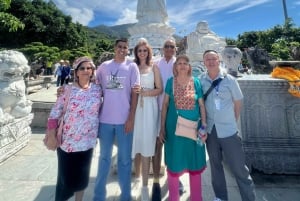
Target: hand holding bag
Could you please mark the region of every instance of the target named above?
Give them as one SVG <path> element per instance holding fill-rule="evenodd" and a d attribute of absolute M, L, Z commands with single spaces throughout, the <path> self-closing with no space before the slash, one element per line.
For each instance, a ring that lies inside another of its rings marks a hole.
<path fill-rule="evenodd" d="M 58 120 L 58 127 L 54 129 L 47 129 L 45 137 L 43 140 L 44 143 L 47 148 L 54 151 L 60 146 L 62 142 L 63 126 L 63 119 L 66 112 L 67 107 L 69 100 L 70 95 L 72 86 L 66 88 L 66 101 L 65 101 L 62 113 L 59 119 Z"/>

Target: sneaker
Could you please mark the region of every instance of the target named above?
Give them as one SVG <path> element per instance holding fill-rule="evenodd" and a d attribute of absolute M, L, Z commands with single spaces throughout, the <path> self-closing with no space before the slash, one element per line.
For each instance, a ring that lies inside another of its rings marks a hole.
<path fill-rule="evenodd" d="M 155 201 L 161 201 L 161 191 L 160 184 L 158 183 L 153 183 L 152 192 L 152 199 L 150 200 Z"/>
<path fill-rule="evenodd" d="M 141 190 L 141 201 L 150 201 L 149 193 L 148 188 L 147 186 L 143 186 Z"/>
<path fill-rule="evenodd" d="M 218 198 L 214 198 L 214 200 L 212 201 L 222 201 L 222 200 Z"/>
<path fill-rule="evenodd" d="M 185 192 L 184 187 L 181 181 L 179 179 L 179 194 L 180 196 Z"/>
<path fill-rule="evenodd" d="M 142 180 L 141 177 L 138 177 L 134 179 L 133 180 L 131 185 L 132 195 L 135 197 L 139 196 L 139 193 L 141 186 L 142 181 L 141 183 Z"/>

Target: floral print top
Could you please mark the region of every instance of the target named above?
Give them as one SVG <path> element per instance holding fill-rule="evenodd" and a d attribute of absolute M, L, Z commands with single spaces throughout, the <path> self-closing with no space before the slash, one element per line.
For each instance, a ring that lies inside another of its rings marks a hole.
<path fill-rule="evenodd" d="M 67 152 L 74 152 L 85 151 L 96 146 L 98 130 L 99 120 L 99 115 L 100 107 L 102 103 L 102 91 L 100 85 L 92 84 L 86 89 L 82 89 L 72 85 L 71 88 L 68 105 L 63 119 L 64 121 L 62 139 L 61 149 Z M 66 92 L 57 99 L 57 100 L 50 113 L 49 119 L 58 119 L 62 113 L 65 101 L 66 101 Z M 64 89 L 69 91 L 70 89 Z"/>
<path fill-rule="evenodd" d="M 178 82 L 176 77 L 175 76 L 174 83 L 174 96 L 176 107 L 177 109 L 192 110 L 194 109 L 195 105 L 195 95 L 194 80 L 191 78 L 186 86 L 182 87 Z"/>

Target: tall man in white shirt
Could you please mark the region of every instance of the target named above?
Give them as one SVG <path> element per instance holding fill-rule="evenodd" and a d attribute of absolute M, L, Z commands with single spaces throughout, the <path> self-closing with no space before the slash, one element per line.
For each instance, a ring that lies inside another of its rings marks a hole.
<path fill-rule="evenodd" d="M 173 76 L 173 65 L 176 60 L 175 56 L 176 52 L 176 44 L 174 39 L 169 39 L 165 41 L 163 48 L 163 57 L 159 60 L 156 62 L 161 74 L 163 86 L 163 89 L 165 88 L 167 80 L 172 76 Z M 155 155 L 152 159 L 153 163 L 153 170 L 154 178 L 152 192 L 152 201 L 160 201 L 161 199 L 161 190 L 159 182 L 159 176 L 161 167 L 162 149 L 163 144 L 160 142 L 158 137 L 157 136 L 156 144 Z M 164 95 L 164 90 L 163 90 L 163 92 L 158 98 L 159 108 L 161 113 L 163 99 Z"/>

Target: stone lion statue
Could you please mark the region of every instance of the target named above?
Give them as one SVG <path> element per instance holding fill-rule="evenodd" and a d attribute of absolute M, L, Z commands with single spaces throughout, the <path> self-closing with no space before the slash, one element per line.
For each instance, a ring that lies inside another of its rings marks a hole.
<path fill-rule="evenodd" d="M 26 88 L 23 76 L 30 71 L 30 67 L 28 66 L 28 62 L 24 55 L 20 52 L 12 50 L 5 50 L 0 52 L 0 126 L 12 122 L 16 118 L 24 117 L 30 114 L 32 102 L 26 98 Z"/>

